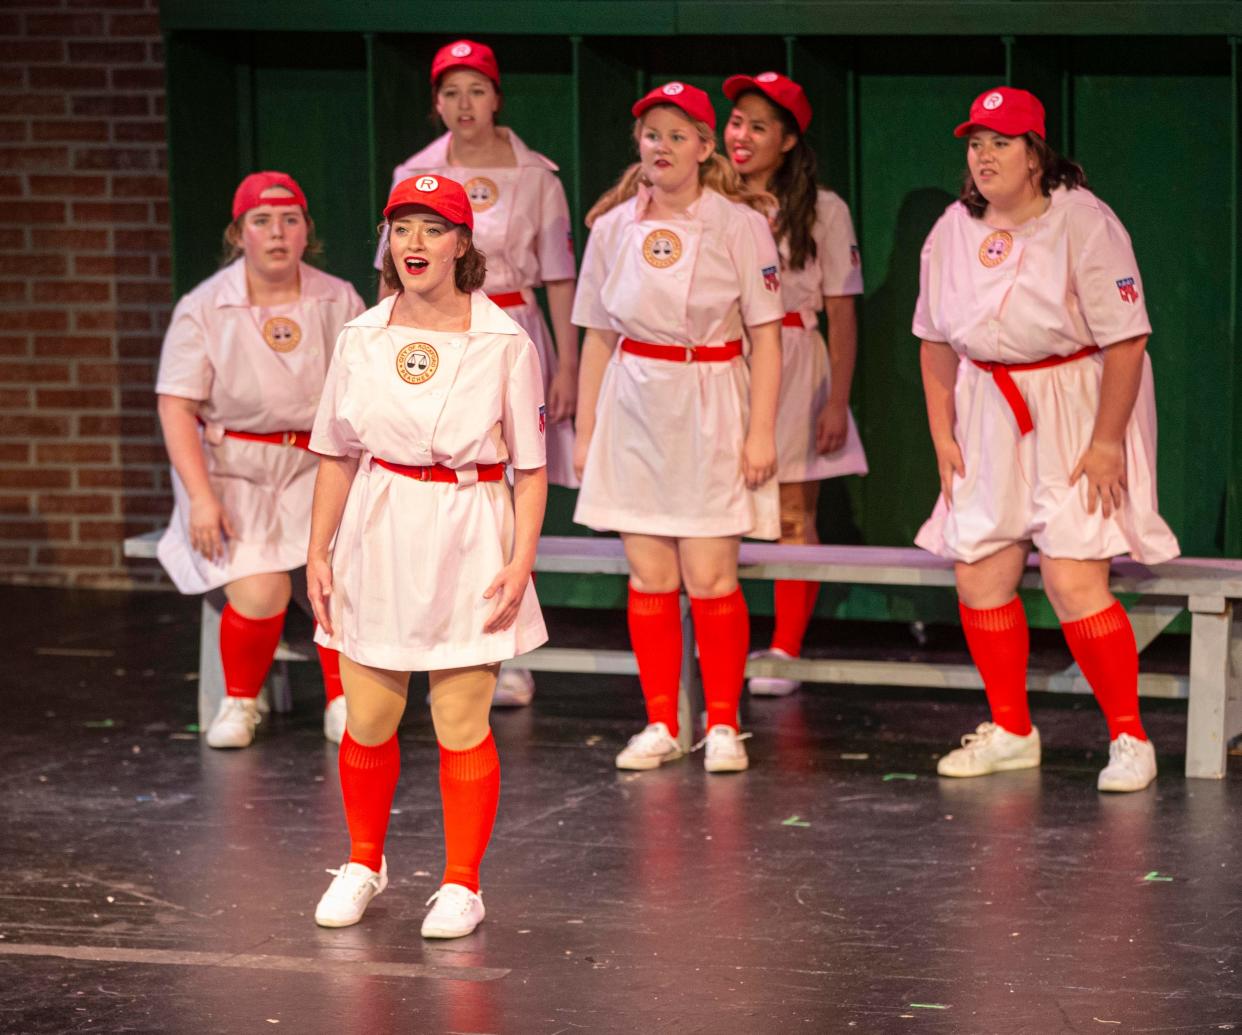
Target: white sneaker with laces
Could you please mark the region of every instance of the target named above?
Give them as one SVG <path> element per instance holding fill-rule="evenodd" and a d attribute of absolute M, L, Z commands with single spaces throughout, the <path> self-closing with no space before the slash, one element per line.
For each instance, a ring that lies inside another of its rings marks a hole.
<path fill-rule="evenodd" d="M 348 862 L 339 869 L 329 869 L 325 871 L 334 875 L 334 879 L 316 907 L 314 919 L 319 926 L 333 928 L 349 926 L 359 922 L 371 900 L 388 886 L 386 858 L 382 858 L 381 869 L 377 872 L 360 863 Z"/>
<path fill-rule="evenodd" d="M 1157 768 L 1154 747 L 1150 741 L 1140 740 L 1128 734 L 1121 734 L 1109 744 L 1109 764 L 1100 772 L 1097 784 L 1098 790 L 1108 792 L 1132 792 L 1144 789 L 1156 778 Z"/>
<path fill-rule="evenodd" d="M 325 709 L 323 719 L 323 731 L 325 739 L 338 745 L 342 741 L 346 726 L 347 708 L 344 695 L 339 695 L 330 702 Z"/>
<path fill-rule="evenodd" d="M 427 900 L 427 905 L 434 905 L 425 918 L 420 931 L 423 938 L 457 938 L 471 934 L 486 915 L 481 896 L 460 884 L 446 883 Z"/>
<path fill-rule="evenodd" d="M 246 748 L 253 742 L 256 728 L 261 721 L 258 702 L 254 699 L 226 695 L 221 701 L 218 710 L 207 731 L 206 740 L 209 746 L 215 748 Z"/>
<path fill-rule="evenodd" d="M 704 767 L 708 773 L 745 771 L 749 764 L 748 756 L 742 741 L 751 737 L 751 733 L 741 733 L 725 724 L 717 724 L 708 730 L 703 740 L 696 744 L 692 750 L 705 746 Z"/>
<path fill-rule="evenodd" d="M 504 666 L 499 673 L 493 695 L 492 703 L 493 707 L 525 707 L 531 704 L 535 689 L 533 674 L 528 669 Z"/>
<path fill-rule="evenodd" d="M 1038 730 L 1034 726 L 1027 736 L 1018 736 L 991 722 L 984 722 L 977 727 L 976 731 L 961 738 L 961 745 L 938 760 L 937 771 L 939 775 L 951 777 L 975 777 L 1002 771 L 1026 769 L 1040 766 L 1041 748 Z"/>
<path fill-rule="evenodd" d="M 670 733 L 664 722 L 656 722 L 648 725 L 639 733 L 630 738 L 625 748 L 616 757 L 615 762 L 616 768 L 630 770 L 649 770 L 681 757 L 684 753 L 678 742 Z"/>
<path fill-rule="evenodd" d="M 753 696 L 786 696 L 801 688 L 801 680 L 769 676 L 752 676 L 748 682 L 748 689 Z M 770 648 L 753 652 L 748 657 L 752 659 L 777 658 L 790 660 L 793 656 L 778 648 Z"/>

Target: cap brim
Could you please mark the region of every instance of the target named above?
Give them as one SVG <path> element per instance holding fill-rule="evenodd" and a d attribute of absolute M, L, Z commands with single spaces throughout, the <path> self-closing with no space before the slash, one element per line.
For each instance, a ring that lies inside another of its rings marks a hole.
<path fill-rule="evenodd" d="M 764 92 L 758 83 L 753 77 L 739 74 L 728 77 L 723 84 L 722 90 L 727 99 L 734 100 L 746 89 L 755 89 Z"/>
<path fill-rule="evenodd" d="M 954 131 L 954 136 L 958 138 L 966 136 L 975 129 L 989 130 L 1005 136 L 1015 137 L 1020 136 L 1027 132 L 1032 132 L 1043 139 L 1045 134 L 1041 127 L 1028 125 L 1023 123 L 1011 123 L 999 118 L 988 122 L 976 120 L 969 120 L 958 125 Z"/>

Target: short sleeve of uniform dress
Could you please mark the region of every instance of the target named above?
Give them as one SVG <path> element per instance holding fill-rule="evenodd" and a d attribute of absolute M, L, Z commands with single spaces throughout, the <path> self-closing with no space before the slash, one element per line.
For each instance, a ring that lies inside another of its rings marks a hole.
<path fill-rule="evenodd" d="M 784 314 L 784 308 L 779 289 L 779 254 L 767 220 L 761 213 L 748 207 L 738 206 L 740 217 L 731 223 L 730 251 L 739 276 L 741 317 L 744 324 L 751 327 L 781 320 Z"/>
<path fill-rule="evenodd" d="M 921 251 L 920 265 L 919 291 L 914 314 L 912 328 L 913 335 L 921 340 L 936 342 L 947 342 L 947 336 L 936 327 L 932 317 L 930 302 L 931 279 L 931 267 L 936 235 L 942 217 L 928 234 Z"/>
<path fill-rule="evenodd" d="M 821 291 L 824 297 L 862 295 L 863 287 L 860 254 L 849 208 L 841 198 L 829 191 L 820 191 L 817 200 L 817 214 L 813 232 L 821 274 Z"/>
<path fill-rule="evenodd" d="M 546 418 L 540 361 L 533 344 L 527 340 L 519 351 L 509 373 L 505 390 L 502 433 L 509 452 L 509 462 L 515 470 L 529 470 L 546 466 Z"/>
<path fill-rule="evenodd" d="M 578 276 L 571 320 L 576 326 L 601 330 L 615 329 L 610 315 L 602 297 L 602 290 L 615 256 L 617 242 L 614 228 L 618 225 L 612 220 L 597 223 L 589 235 Z"/>
<path fill-rule="evenodd" d="M 1151 333 L 1140 274 L 1129 234 L 1110 208 L 1097 200 L 1097 205 L 1086 209 L 1083 218 L 1066 220 L 1074 263 L 1072 282 L 1081 313 L 1096 344 L 1102 347 Z"/>
<path fill-rule="evenodd" d="M 343 331 L 337 341 L 314 422 L 309 450 L 320 455 L 339 457 L 359 457 L 362 451 L 362 444 L 355 430 L 343 413 L 342 403 L 349 393 L 349 374 L 348 363 L 340 358 L 348 336 Z"/>
<path fill-rule="evenodd" d="M 539 176 L 541 215 L 536 243 L 540 279 L 544 282 L 574 279 L 576 270 L 569 209 L 563 185 L 558 177 L 549 171 Z"/>
<path fill-rule="evenodd" d="M 180 300 L 174 310 L 162 347 L 155 392 L 201 402 L 211 394 L 213 370 L 205 345 L 206 335 L 197 299 L 187 296 Z"/>

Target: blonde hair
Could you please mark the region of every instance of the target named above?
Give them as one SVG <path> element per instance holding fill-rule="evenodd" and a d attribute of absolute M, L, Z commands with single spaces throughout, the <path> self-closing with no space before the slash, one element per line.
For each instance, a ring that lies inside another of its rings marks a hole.
<path fill-rule="evenodd" d="M 726 158 L 715 151 L 716 139 L 714 130 L 704 122 L 692 118 L 677 106 L 660 104 L 651 108 L 671 108 L 691 121 L 700 139 L 712 145 L 712 151 L 699 167 L 699 181 L 702 188 L 711 190 L 731 201 L 748 205 L 766 216 L 771 216 L 779 208 L 775 196 L 765 191 L 755 191 L 747 186 L 738 172 Z M 588 228 L 601 216 L 636 195 L 640 185 L 651 186 L 642 173 L 641 162 L 636 162 L 628 167 L 612 187 L 605 191 L 586 215 L 585 223 Z M 640 136 L 643 121 L 641 117 L 634 122 L 633 135 L 636 147 Z"/>

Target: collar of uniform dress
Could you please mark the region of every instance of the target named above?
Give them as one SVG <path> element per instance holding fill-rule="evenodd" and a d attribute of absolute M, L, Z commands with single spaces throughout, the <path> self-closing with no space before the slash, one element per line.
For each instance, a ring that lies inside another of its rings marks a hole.
<path fill-rule="evenodd" d="M 235 307 L 248 307 L 250 304 L 245 273 L 245 259 L 240 257 L 225 268 L 220 291 L 216 294 L 216 308 Z M 329 301 L 334 298 L 330 282 L 325 274 L 303 262 L 300 266 L 300 301 Z"/>
<path fill-rule="evenodd" d="M 398 176 L 402 179 L 419 172 L 431 169 L 449 168 L 449 146 L 452 133 L 446 132 L 430 144 L 398 166 L 394 173 L 394 183 L 399 182 Z M 506 133 L 514 154 L 517 167 L 533 167 L 546 169 L 554 173 L 559 172 L 559 167 L 545 156 L 529 148 L 510 127 L 505 126 L 501 129 Z"/>
<path fill-rule="evenodd" d="M 698 197 L 678 218 L 686 220 L 692 220 L 702 217 L 706 218 L 712 211 L 716 201 L 724 201 L 723 197 L 716 192 L 708 188 L 702 188 Z M 648 218 L 647 212 L 653 197 L 653 188 L 648 185 L 640 184 L 636 195 L 635 208 L 635 220 L 640 222 Z"/>
<path fill-rule="evenodd" d="M 467 333 L 520 334 L 523 330 L 503 310 L 490 301 L 484 290 L 471 293 L 471 325 Z M 397 299 L 395 294 L 386 297 L 375 306 L 348 322 L 345 326 L 385 329 L 389 327 L 392 311 Z"/>

